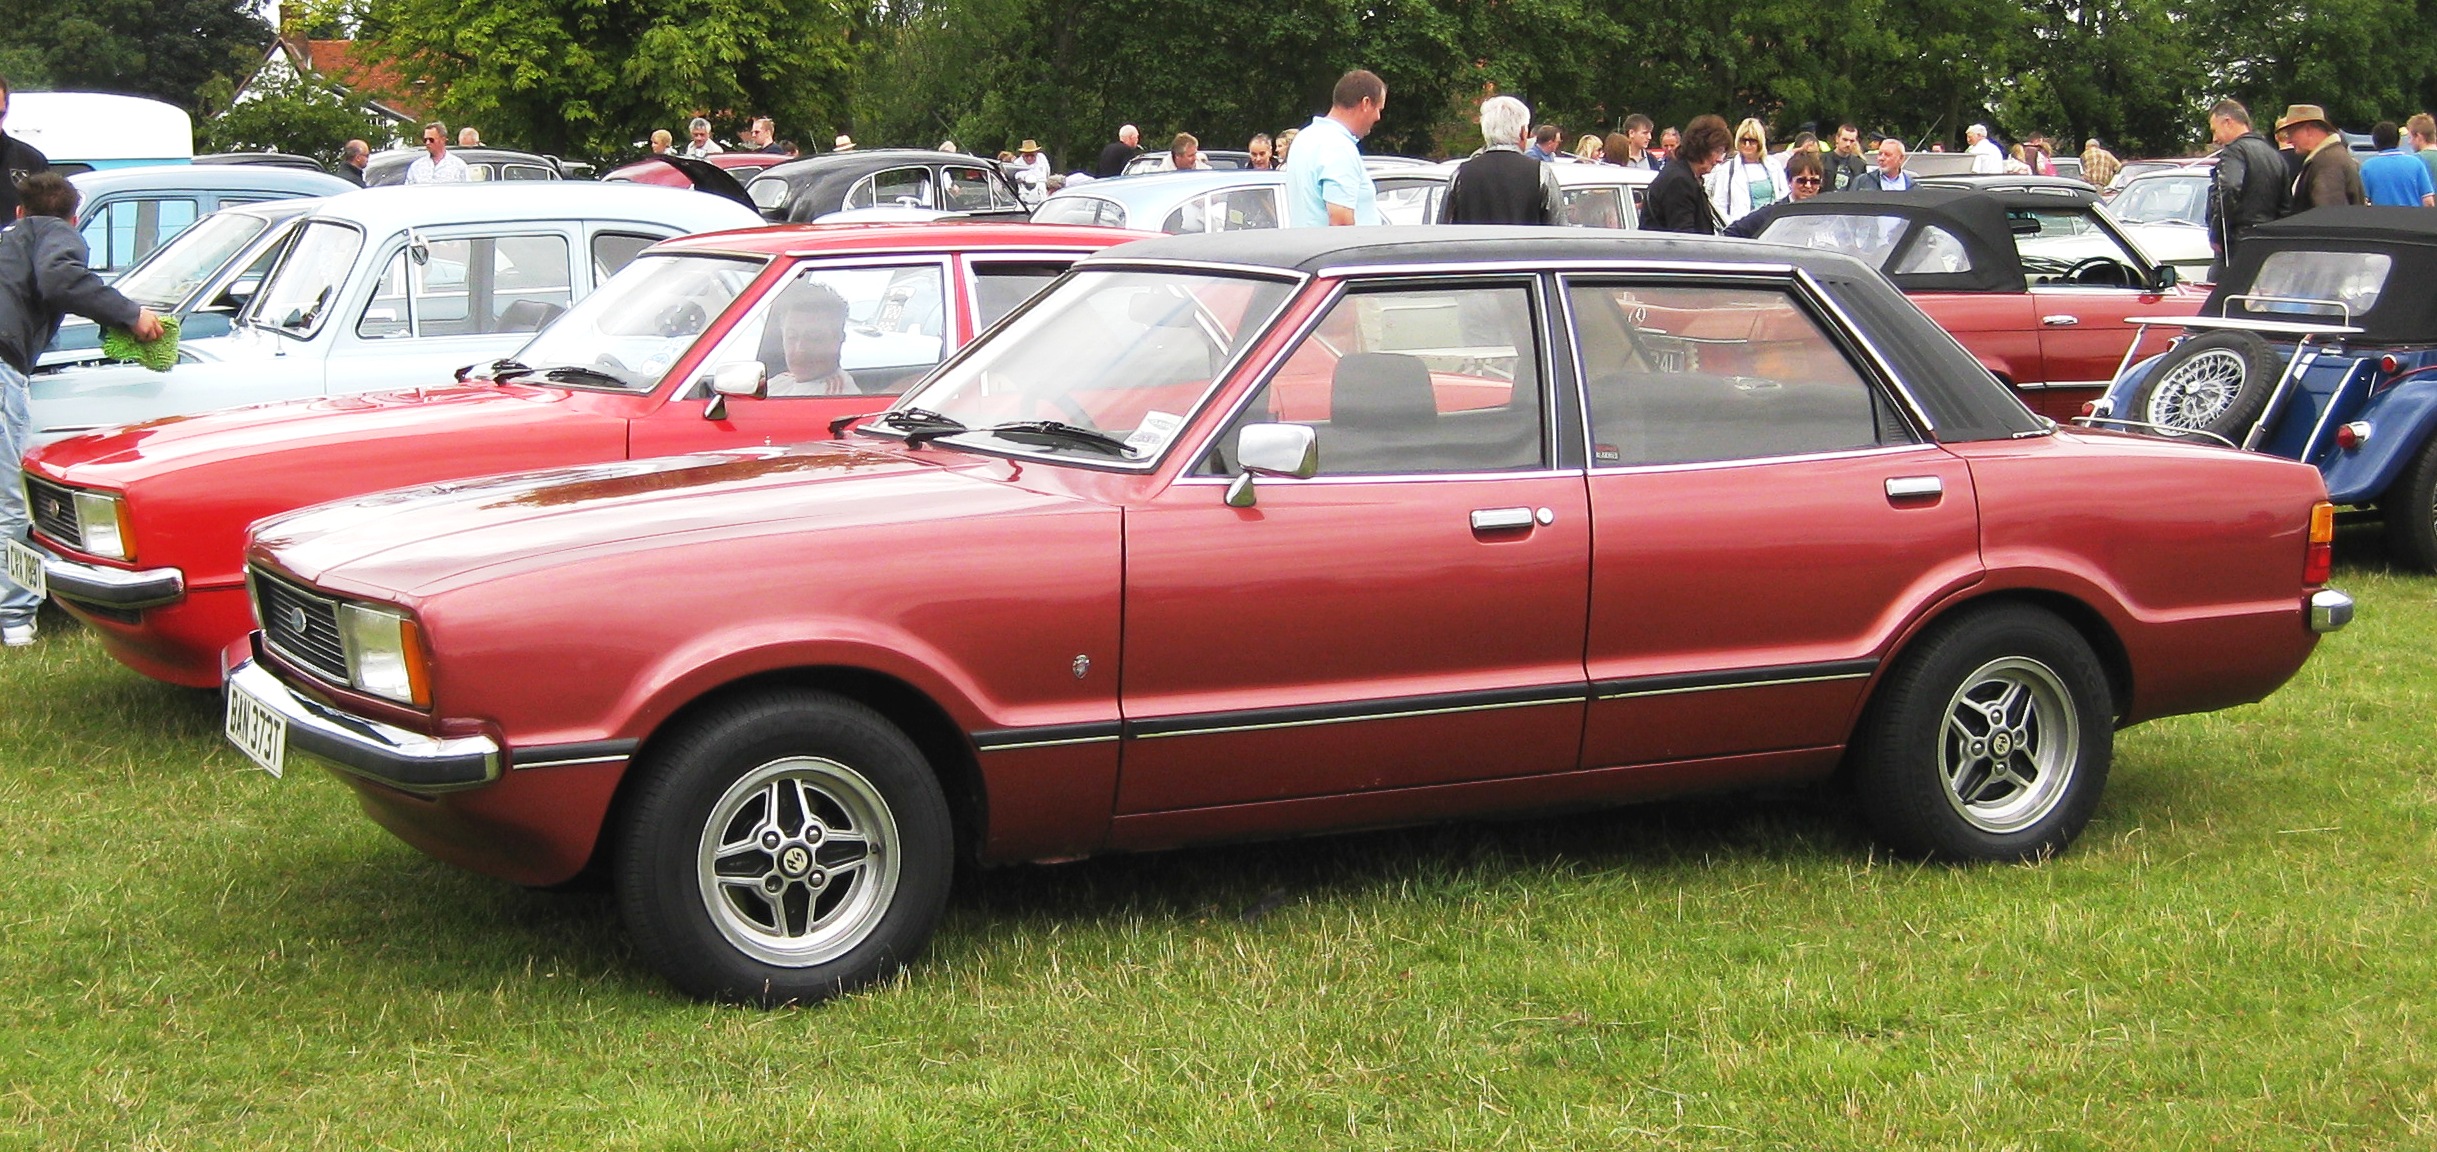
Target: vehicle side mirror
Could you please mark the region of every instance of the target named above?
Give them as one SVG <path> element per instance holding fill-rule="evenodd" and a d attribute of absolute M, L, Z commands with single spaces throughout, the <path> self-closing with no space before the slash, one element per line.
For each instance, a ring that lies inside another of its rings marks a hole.
<path fill-rule="evenodd" d="M 1320 464 L 1315 430 L 1305 424 L 1263 423 L 1245 426 L 1238 434 L 1237 457 L 1241 472 L 1228 487 L 1225 501 L 1229 507 L 1246 508 L 1255 506 L 1254 476 L 1264 476 L 1303 479 L 1316 475 Z"/>
<path fill-rule="evenodd" d="M 764 398 L 767 394 L 767 374 L 765 366 L 759 361 L 738 361 L 720 365 L 714 369 L 710 378 L 711 398 L 704 412 L 704 419 L 716 421 L 727 418 L 727 401 L 729 397 Z"/>
<path fill-rule="evenodd" d="M 2162 264 L 2155 269 L 2150 286 L 2153 292 L 2161 294 L 2172 291 L 2180 281 L 2179 271 L 2173 264 Z"/>

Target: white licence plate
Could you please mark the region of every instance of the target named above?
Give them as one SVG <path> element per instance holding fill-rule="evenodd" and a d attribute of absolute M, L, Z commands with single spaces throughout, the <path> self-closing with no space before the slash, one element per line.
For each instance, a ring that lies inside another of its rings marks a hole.
<path fill-rule="evenodd" d="M 5 544 L 6 574 L 10 581 L 33 592 L 38 597 L 47 596 L 47 585 L 41 553 L 14 539 L 0 541 Z"/>
<path fill-rule="evenodd" d="M 228 687 L 225 731 L 228 739 L 275 778 L 283 775 L 286 740 L 286 722 L 282 717 L 232 682 Z"/>

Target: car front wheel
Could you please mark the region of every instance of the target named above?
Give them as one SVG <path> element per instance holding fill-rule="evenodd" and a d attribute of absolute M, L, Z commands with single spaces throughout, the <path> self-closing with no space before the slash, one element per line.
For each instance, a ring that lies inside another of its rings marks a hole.
<path fill-rule="evenodd" d="M 2054 614 L 2026 606 L 2010 605 L 1965 612 L 1934 626 L 1909 648 L 1889 674 L 1863 723 L 1855 779 L 1870 821 L 1884 841 L 1904 852 L 1957 861 L 2034 860 L 2063 850 L 2087 823 L 2103 789 L 2112 754 L 2112 712 L 2107 674 L 2081 635 Z"/>
<path fill-rule="evenodd" d="M 936 777 L 913 744 L 883 716 L 853 701 L 815 693 L 775 692 L 739 699 L 696 719 L 654 751 L 619 827 L 614 867 L 621 911 L 643 955 L 674 984 L 693 996 L 767 1006 L 821 1001 L 887 976 L 920 951 L 941 918 L 953 869 L 953 837 L 947 805 Z"/>

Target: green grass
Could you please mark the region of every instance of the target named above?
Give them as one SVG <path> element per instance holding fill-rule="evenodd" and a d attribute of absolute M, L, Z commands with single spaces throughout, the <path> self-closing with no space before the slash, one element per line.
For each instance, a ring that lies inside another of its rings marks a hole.
<path fill-rule="evenodd" d="M 1475 824 L 997 871 L 960 890 L 932 953 L 896 984 L 817 1009 L 763 1013 L 678 1000 L 631 953 L 605 897 L 524 892 L 428 861 L 364 820 L 341 784 L 316 772 L 273 781 L 220 742 L 217 698 L 136 678 L 54 615 L 38 648 L 0 654 L 0 1148 L 1554 1148 L 2360 1149 L 2437 1147 L 2437 918 L 2431 906 L 2437 580 L 2388 575 L 2369 553 L 2338 572 L 2363 614 L 2265 704 L 2126 731 L 2108 797 L 2076 850 L 2041 866 L 1954 869 L 1888 861 L 1837 806 L 1793 798 L 1705 800 L 1557 820 Z"/>

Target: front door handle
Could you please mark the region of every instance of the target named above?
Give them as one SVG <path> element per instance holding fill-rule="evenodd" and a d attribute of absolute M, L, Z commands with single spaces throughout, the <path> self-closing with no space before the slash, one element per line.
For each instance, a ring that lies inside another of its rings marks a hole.
<path fill-rule="evenodd" d="M 1941 497 L 1943 492 L 1943 482 L 1939 476 L 1919 476 L 1895 477 L 1886 480 L 1884 486 L 1885 493 L 1890 500 L 1922 499 Z"/>
<path fill-rule="evenodd" d="M 1473 510 L 1470 515 L 1471 528 L 1476 532 L 1502 531 L 1529 528 L 1536 522 L 1544 525 L 1553 522 L 1554 512 L 1546 508 L 1537 510 L 1527 507 Z"/>
<path fill-rule="evenodd" d="M 2043 315 L 2041 322 L 2043 326 L 2058 327 L 2073 326 L 2079 323 L 2078 317 L 2074 315 L 2064 314 Z"/>

